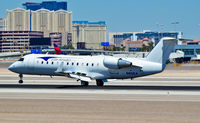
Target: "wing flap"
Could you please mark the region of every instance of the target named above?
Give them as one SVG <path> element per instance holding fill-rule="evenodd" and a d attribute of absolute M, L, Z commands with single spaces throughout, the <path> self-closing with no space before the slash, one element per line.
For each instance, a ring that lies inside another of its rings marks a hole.
<path fill-rule="evenodd" d="M 69 74 L 70 77 L 75 78 L 79 80 L 90 82 L 93 80 L 90 78 L 91 77 L 76 75 L 78 74 Z"/>
<path fill-rule="evenodd" d="M 70 69 L 72 70 L 68 69 L 70 70 L 63 70 L 63 64 L 64 66 L 63 62 L 62 62 L 55 72 L 55 73 L 67 76 L 73 78 L 84 81 L 88 81 L 89 82 L 93 80 L 89 77 L 85 75 L 87 74 L 86 73 L 80 72 L 75 72 L 75 70 Z"/>

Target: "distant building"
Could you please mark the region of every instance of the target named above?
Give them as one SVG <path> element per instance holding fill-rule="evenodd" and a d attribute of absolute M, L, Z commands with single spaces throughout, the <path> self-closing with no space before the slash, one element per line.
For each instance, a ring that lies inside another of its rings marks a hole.
<path fill-rule="evenodd" d="M 161 38 L 166 37 L 170 37 L 177 38 L 175 39 L 181 38 L 182 34 L 182 32 L 158 32 L 148 31 L 145 31 L 141 32 L 135 32 L 135 37 L 134 35 L 136 41 L 137 40 L 141 40 L 145 38 L 147 38 L 154 42 L 155 45 L 159 42 Z"/>
<path fill-rule="evenodd" d="M 72 37 L 71 33 L 62 33 L 59 32 L 55 33 L 50 33 L 49 36 L 51 39 L 51 46 L 52 48 L 54 43 L 58 45 L 60 47 L 66 45 L 71 45 L 72 43 Z"/>
<path fill-rule="evenodd" d="M 8 17 L 7 16 L 8 24 L 8 31 L 40 31 L 44 32 L 44 37 L 49 37 L 49 34 L 52 33 L 59 33 L 66 34 L 61 37 L 63 37 L 66 35 L 70 39 L 67 39 L 62 41 L 62 45 L 65 45 L 69 43 L 67 42 L 70 42 L 72 34 L 72 12 L 67 12 L 69 11 L 63 10 L 52 11 L 45 9 L 41 9 L 34 11 L 27 10 L 20 8 L 15 8 L 17 9 L 9 10 L 7 11 Z"/>
<path fill-rule="evenodd" d="M 125 47 L 125 51 L 139 51 L 137 50 L 142 49 L 143 43 L 142 41 L 128 41 L 125 40 L 122 42 L 122 46 Z"/>
<path fill-rule="evenodd" d="M 22 31 L 28 30 L 31 31 L 40 31 L 57 32 L 72 32 L 72 13 L 64 10 L 52 11 L 45 9 L 41 9 L 34 11 L 27 10 L 20 8 L 16 8 L 16 9 L 7 11 L 8 17 L 8 31 L 17 31 L 15 30 Z"/>
<path fill-rule="evenodd" d="M 30 38 L 43 38 L 43 32 L 37 31 L 0 31 L 0 52 L 17 52 L 25 50 L 29 50 L 30 48 L 29 44 L 30 42 Z"/>
<path fill-rule="evenodd" d="M 107 36 L 107 27 L 105 21 L 94 22 L 84 21 L 73 21 L 73 35 L 72 39 L 73 39 L 72 43 L 75 48 L 77 48 L 77 44 L 85 45 L 85 48 L 94 49 L 98 49 L 102 48 L 101 43 L 102 42 L 106 42 Z"/>
<path fill-rule="evenodd" d="M 46 9 L 40 9 L 36 11 L 31 11 L 32 15 L 31 16 L 32 23 L 31 21 L 31 30 L 34 31 L 42 31 L 51 33 L 52 32 L 65 32 L 72 33 L 72 13 L 64 10 L 52 11 L 50 11 Z"/>
<path fill-rule="evenodd" d="M 30 26 L 31 28 L 30 23 L 31 22 L 30 15 L 30 10 L 26 10 L 21 8 L 17 8 L 12 10 L 7 10 L 7 18 L 8 26 L 7 30 L 10 31 L 30 31 Z"/>
<path fill-rule="evenodd" d="M 175 47 L 175 51 L 179 50 L 184 52 L 184 59 L 183 57 L 182 61 L 189 61 L 191 58 L 198 57 L 196 56 L 200 54 L 200 45 L 176 45 Z"/>
<path fill-rule="evenodd" d="M 7 19 L 5 18 L 0 18 L 0 31 L 6 31 L 7 29 Z"/>
<path fill-rule="evenodd" d="M 121 47 L 125 47 L 125 51 L 142 51 L 140 50 L 144 47 L 142 46 L 149 46 L 149 42 L 150 44 L 151 42 L 152 41 L 146 38 L 145 39 L 136 41 L 132 41 L 128 39 L 122 41 L 124 42 L 121 43 Z"/>
<path fill-rule="evenodd" d="M 133 40 L 134 32 L 109 32 L 109 41 L 110 45 L 115 45 L 117 47 L 121 47 L 121 43 L 125 40 Z"/>
<path fill-rule="evenodd" d="M 141 32 L 109 32 L 109 40 L 110 44 L 112 44 L 118 47 L 120 47 L 121 43 L 128 38 L 128 39 L 136 41 L 138 40 L 142 40 L 146 38 L 151 40 L 154 44 L 155 45 L 159 42 L 161 38 L 166 37 L 172 37 L 178 39 L 176 38 L 181 38 L 182 34 L 181 32 L 158 32 L 148 31 L 145 31 Z"/>
<path fill-rule="evenodd" d="M 49 36 L 51 39 L 51 45 L 53 48 L 53 44 L 57 44 L 59 48 L 60 47 L 62 46 L 62 33 L 50 33 Z"/>
<path fill-rule="evenodd" d="M 184 59 L 189 60 L 192 58 L 198 56 L 196 55 L 200 55 L 200 39 L 194 39 L 191 41 L 185 41 L 181 44 L 183 45 L 176 45 L 175 47 L 175 51 L 179 50 L 184 52 Z"/>
<path fill-rule="evenodd" d="M 44 9 L 52 10 L 56 11 L 62 9 L 63 10 L 67 10 L 67 2 L 63 2 L 51 1 L 43 1 L 42 3 L 28 2 L 27 2 L 23 4 L 22 4 L 26 10 L 34 10 L 32 11 L 38 10 L 43 8 Z"/>
<path fill-rule="evenodd" d="M 184 42 L 181 44 L 185 45 L 183 44 L 188 45 L 200 45 L 200 39 L 194 39 L 191 41 L 182 41 Z"/>

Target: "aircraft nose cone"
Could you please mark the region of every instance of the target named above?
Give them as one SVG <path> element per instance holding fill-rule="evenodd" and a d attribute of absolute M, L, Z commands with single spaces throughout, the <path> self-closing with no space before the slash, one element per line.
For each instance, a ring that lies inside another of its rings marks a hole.
<path fill-rule="evenodd" d="M 12 65 L 9 66 L 8 69 L 9 70 L 13 72 L 14 72 L 15 67 L 16 66 L 12 64 Z"/>

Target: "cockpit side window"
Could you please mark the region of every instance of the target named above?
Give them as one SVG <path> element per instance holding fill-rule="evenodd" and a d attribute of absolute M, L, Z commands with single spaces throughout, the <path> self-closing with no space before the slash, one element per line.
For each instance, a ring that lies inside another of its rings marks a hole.
<path fill-rule="evenodd" d="M 24 61 L 24 58 L 21 58 L 17 61 Z"/>

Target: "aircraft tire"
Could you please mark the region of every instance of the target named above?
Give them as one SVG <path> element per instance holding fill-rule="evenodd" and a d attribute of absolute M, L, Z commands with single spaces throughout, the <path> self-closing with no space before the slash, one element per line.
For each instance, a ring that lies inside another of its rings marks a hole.
<path fill-rule="evenodd" d="M 23 82 L 23 80 L 19 80 L 19 84 L 22 84 Z"/>
<path fill-rule="evenodd" d="M 96 85 L 99 86 L 103 86 L 104 84 L 103 80 L 96 80 Z"/>
<path fill-rule="evenodd" d="M 81 85 L 84 86 L 88 86 L 90 84 L 86 81 L 81 81 Z"/>

